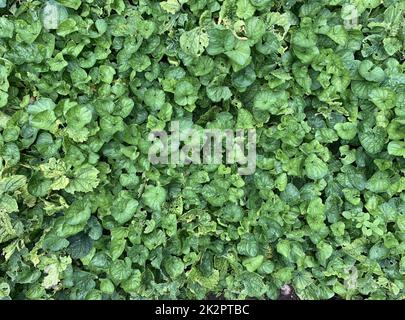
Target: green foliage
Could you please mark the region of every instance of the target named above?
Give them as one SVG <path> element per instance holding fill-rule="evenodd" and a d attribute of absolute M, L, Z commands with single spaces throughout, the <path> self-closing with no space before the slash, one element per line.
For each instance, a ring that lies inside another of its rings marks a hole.
<path fill-rule="evenodd" d="M 0 1 L 0 299 L 203 299 L 212 294 L 231 299 L 276 299 L 283 284 L 292 285 L 301 299 L 328 299 L 335 295 L 347 299 L 405 299 L 405 148 L 404 1 L 188 0 L 98 0 Z M 250 176 L 238 176 L 236 165 L 152 165 L 148 159 L 150 129 L 168 129 L 172 120 L 180 121 L 180 128 L 257 129 L 257 170 Z"/>

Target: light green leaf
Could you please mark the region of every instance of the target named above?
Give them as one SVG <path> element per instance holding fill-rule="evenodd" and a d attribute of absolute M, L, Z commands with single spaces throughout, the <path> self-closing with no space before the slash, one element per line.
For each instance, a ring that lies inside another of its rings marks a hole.
<path fill-rule="evenodd" d="M 183 51 L 187 54 L 197 57 L 201 55 L 209 43 L 209 38 L 207 33 L 205 29 L 200 27 L 198 27 L 183 33 L 180 37 L 180 46 Z"/>
<path fill-rule="evenodd" d="M 153 210 L 161 210 L 162 206 L 166 200 L 167 193 L 165 189 L 162 187 L 158 186 L 154 187 L 152 186 L 148 186 L 145 191 L 142 197 L 143 200 L 146 205 Z"/>

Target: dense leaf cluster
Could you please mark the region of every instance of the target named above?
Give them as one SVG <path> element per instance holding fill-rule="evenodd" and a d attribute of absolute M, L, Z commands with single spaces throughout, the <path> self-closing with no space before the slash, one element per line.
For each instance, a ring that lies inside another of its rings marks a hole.
<path fill-rule="evenodd" d="M 98 0 L 0 1 L 0 298 L 29 299 L 77 299 L 204 298 L 210 294 L 241 299 L 248 297 L 276 299 L 282 285 L 291 284 L 301 299 L 354 298 L 405 299 L 405 190 L 404 167 L 405 146 L 404 1 L 398 0 Z M 148 133 L 153 129 L 166 129 L 171 120 L 179 120 L 182 128 L 255 128 L 257 132 L 257 170 L 252 176 L 238 176 L 236 165 L 152 165 L 148 160 Z"/>

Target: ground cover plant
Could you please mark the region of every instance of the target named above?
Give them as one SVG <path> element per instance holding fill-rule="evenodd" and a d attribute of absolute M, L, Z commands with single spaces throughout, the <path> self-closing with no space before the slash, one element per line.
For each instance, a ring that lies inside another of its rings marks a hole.
<path fill-rule="evenodd" d="M 292 287 L 300 299 L 405 299 L 405 196 L 404 163 L 405 149 L 404 0 L 165 0 L 95 0 L 21 1 L 0 0 L 0 299 L 204 299 L 209 296 L 221 296 L 230 299 L 277 299 L 281 288 Z M 180 121 L 182 128 L 255 129 L 257 134 L 257 167 L 252 175 L 239 176 L 236 165 L 152 165 L 148 159 L 148 134 L 154 129 L 166 129 L 172 120 Z"/>

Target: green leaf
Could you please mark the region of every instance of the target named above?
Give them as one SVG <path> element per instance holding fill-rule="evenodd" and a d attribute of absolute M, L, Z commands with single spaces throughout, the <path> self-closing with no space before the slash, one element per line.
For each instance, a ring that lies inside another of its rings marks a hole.
<path fill-rule="evenodd" d="M 325 242 L 321 241 L 323 242 L 318 243 L 317 246 L 318 251 L 317 254 L 319 260 L 321 264 L 325 265 L 327 260 L 332 256 L 333 251 L 333 247 L 329 244 Z"/>
<path fill-rule="evenodd" d="M 350 140 L 354 139 L 357 133 L 357 125 L 354 123 L 347 122 L 343 123 L 339 123 L 335 124 L 334 128 L 341 139 Z"/>
<path fill-rule="evenodd" d="M 207 96 L 210 97 L 208 98 L 214 102 L 218 102 L 222 100 L 224 100 L 225 101 L 230 99 L 232 95 L 232 93 L 228 86 L 212 86 L 208 87 L 207 88 Z"/>
<path fill-rule="evenodd" d="M 262 279 L 258 274 L 254 273 L 244 273 L 242 276 L 242 282 L 244 287 L 243 292 L 246 296 L 251 297 L 259 297 L 263 295 L 266 291 L 267 289 L 265 284 Z"/>
<path fill-rule="evenodd" d="M 366 188 L 376 193 L 386 192 L 388 189 L 390 185 L 390 181 L 386 172 L 376 172 L 367 182 Z"/>
<path fill-rule="evenodd" d="M 114 284 L 108 279 L 101 279 L 100 282 L 100 289 L 103 293 L 110 294 L 114 293 L 115 289 Z"/>
<path fill-rule="evenodd" d="M 77 259 L 85 257 L 91 250 L 93 246 L 93 241 L 90 237 L 83 233 L 79 233 L 79 234 L 73 236 L 69 238 L 69 247 L 66 249 L 69 254 L 73 259 Z"/>
<path fill-rule="evenodd" d="M 180 11 L 181 6 L 178 0 L 168 0 L 166 1 L 162 1 L 160 2 L 160 6 L 167 12 L 173 14 L 174 14 L 179 11 Z"/>
<path fill-rule="evenodd" d="M 99 67 L 100 79 L 101 81 L 105 83 L 110 84 L 113 80 L 114 76 L 116 72 L 114 68 L 112 66 L 106 65 L 102 65 Z"/>
<path fill-rule="evenodd" d="M 383 110 L 387 110 L 393 108 L 396 104 L 397 98 L 395 92 L 389 89 L 385 88 L 376 88 L 371 91 L 369 95 L 370 99 L 379 109 Z"/>
<path fill-rule="evenodd" d="M 135 213 L 139 203 L 136 199 L 135 200 L 128 191 L 121 191 L 118 195 L 118 197 L 114 200 L 113 205 L 111 209 L 111 213 L 114 218 L 119 224 L 123 224 L 131 220 Z"/>
<path fill-rule="evenodd" d="M 165 270 L 169 276 L 173 279 L 174 279 L 178 277 L 184 273 L 185 266 L 183 262 L 180 258 L 173 256 L 167 257 L 169 258 L 164 259 L 163 263 Z"/>
<path fill-rule="evenodd" d="M 187 80 L 183 80 L 178 83 L 175 90 L 174 94 L 174 98 L 176 103 L 182 106 L 190 105 L 194 105 L 198 98 L 198 91 L 199 87 L 197 87 L 188 81 Z"/>
<path fill-rule="evenodd" d="M 152 187 L 154 186 L 148 186 L 143 194 L 142 198 L 144 203 L 150 208 L 153 210 L 161 210 L 163 204 L 165 203 L 167 194 L 166 190 L 162 187 L 158 186 Z"/>
<path fill-rule="evenodd" d="M 18 210 L 18 205 L 15 199 L 12 197 L 6 194 L 4 194 L 1 199 L 0 202 L 0 211 L 7 213 L 17 212 Z"/>
<path fill-rule="evenodd" d="M 0 17 L 0 38 L 12 38 L 14 33 L 14 24 L 6 18 L 4 17 Z"/>
<path fill-rule="evenodd" d="M 49 250 L 54 251 L 56 252 L 68 247 L 70 243 L 67 239 L 59 237 L 56 235 L 52 234 L 48 234 L 45 238 L 43 242 L 43 249 L 45 250 Z"/>
<path fill-rule="evenodd" d="M 254 120 L 252 115 L 248 110 L 244 109 L 240 109 L 238 112 L 237 122 L 236 124 L 236 128 L 245 129 L 254 128 Z"/>
<path fill-rule="evenodd" d="M 277 243 L 277 252 L 281 254 L 284 257 L 288 259 L 290 256 L 291 249 L 290 242 L 287 240 L 283 240 Z"/>
<path fill-rule="evenodd" d="M 28 21 L 24 20 L 16 20 L 15 22 L 15 26 L 16 40 L 19 42 L 24 42 L 28 44 L 30 44 L 34 42 L 41 32 L 42 26 L 39 20 L 35 20 L 31 18 Z"/>
<path fill-rule="evenodd" d="M 51 71 L 53 71 L 57 72 L 63 70 L 68 64 L 68 63 L 64 58 L 63 54 L 60 52 L 53 57 L 54 58 L 49 59 L 47 63 L 48 63 Z"/>
<path fill-rule="evenodd" d="M 246 24 L 246 33 L 247 37 L 249 40 L 249 44 L 250 46 L 259 42 L 266 31 L 266 27 L 264 21 L 257 17 L 253 17 L 249 19 L 248 20 Z"/>
<path fill-rule="evenodd" d="M 264 256 L 260 255 L 256 257 L 254 257 L 248 258 L 244 260 L 243 261 L 242 263 L 249 272 L 255 272 L 262 264 L 264 260 Z"/>
<path fill-rule="evenodd" d="M 231 61 L 237 65 L 236 68 L 234 65 L 234 70 L 237 71 L 241 69 L 239 68 L 245 66 L 249 63 L 250 63 L 251 59 L 250 55 L 251 53 L 249 45 L 246 41 L 238 41 L 233 49 L 234 50 L 226 51 L 225 53 L 226 57 L 227 55 Z"/>
<path fill-rule="evenodd" d="M 141 283 L 141 277 L 142 275 L 140 271 L 138 270 L 134 270 L 132 276 L 131 274 L 130 278 L 124 281 L 123 281 L 121 285 L 124 291 L 128 293 L 135 294 L 138 292 L 138 288 L 140 287 Z"/>
<path fill-rule="evenodd" d="M 87 221 L 90 217 L 91 213 L 91 209 L 86 201 L 82 200 L 82 201 L 77 200 L 79 201 L 74 202 L 66 211 L 65 220 L 66 223 L 70 225 L 80 225 Z"/>
<path fill-rule="evenodd" d="M 325 215 L 325 207 L 320 198 L 316 198 L 312 200 L 311 200 L 308 206 L 307 213 L 307 217 L 306 219 L 308 224 L 312 230 L 317 231 L 321 230 L 322 229 L 324 225 Z"/>
<path fill-rule="evenodd" d="M 236 39 L 231 31 L 227 29 L 219 28 L 211 28 L 207 30 L 209 38 L 209 43 L 206 50 L 209 55 L 218 55 L 227 51 L 232 50 L 235 46 Z"/>
<path fill-rule="evenodd" d="M 180 46 L 184 53 L 197 57 L 201 55 L 209 43 L 209 38 L 207 32 L 204 28 L 198 27 L 183 33 L 180 37 Z"/>
<path fill-rule="evenodd" d="M 388 144 L 387 149 L 387 150 L 389 154 L 394 156 L 405 157 L 405 142 L 403 141 L 392 141 Z"/>
<path fill-rule="evenodd" d="M 386 78 L 386 76 L 382 68 L 374 65 L 370 60 L 363 60 L 359 65 L 359 74 L 368 81 L 381 82 Z"/>
<path fill-rule="evenodd" d="M 386 133 L 384 129 L 380 127 L 376 127 L 372 128 L 367 128 L 362 132 L 359 133 L 359 139 L 361 144 L 364 148 L 365 150 L 371 154 L 375 154 L 382 151 L 385 145 L 385 137 Z"/>
<path fill-rule="evenodd" d="M 78 130 L 82 128 L 86 125 L 91 122 L 92 116 L 92 112 L 86 106 L 82 106 L 76 105 L 68 110 L 66 114 L 66 119 L 68 126 L 74 129 Z"/>
<path fill-rule="evenodd" d="M 267 111 L 273 114 L 279 114 L 279 111 L 288 104 L 288 100 L 289 96 L 286 91 L 278 91 L 262 90 L 257 93 L 254 98 L 253 103 L 254 108 L 263 111 Z"/>
<path fill-rule="evenodd" d="M 1 178 L 0 181 L 0 194 L 8 193 L 9 192 L 13 192 L 25 186 L 27 181 L 26 177 L 22 175 L 13 175 L 13 176 Z"/>
<path fill-rule="evenodd" d="M 64 37 L 70 34 L 79 30 L 79 26 L 78 28 L 77 23 L 73 18 L 68 18 L 66 19 L 60 23 L 57 29 L 57 35 L 63 37 Z"/>
<path fill-rule="evenodd" d="M 144 97 L 144 101 L 147 106 L 151 108 L 151 110 L 160 110 L 163 106 L 165 102 L 165 95 L 163 91 L 158 89 L 148 89 L 145 93 Z"/>
<path fill-rule="evenodd" d="M 77 10 L 80 6 L 82 1 L 80 0 L 58 0 L 59 3 L 64 6 L 68 8 L 73 8 L 71 9 Z"/>
<path fill-rule="evenodd" d="M 313 154 L 310 154 L 306 159 L 304 163 L 305 170 L 306 174 L 310 179 L 317 180 L 324 178 L 328 173 L 328 168 L 327 164 L 323 162 L 320 158 Z"/>
<path fill-rule="evenodd" d="M 124 228 L 116 228 L 111 231 L 111 240 L 110 251 L 111 259 L 114 261 L 118 259 L 121 256 L 125 249 L 126 245 L 126 238 L 128 235 L 128 230 Z"/>
<path fill-rule="evenodd" d="M 333 41 L 340 45 L 345 45 L 347 42 L 349 38 L 349 36 L 346 29 L 343 25 L 335 25 L 326 33 Z"/>
<path fill-rule="evenodd" d="M 237 5 L 236 14 L 239 18 L 244 19 L 246 19 L 252 17 L 255 11 L 255 7 L 251 4 L 249 0 L 237 0 Z"/>
<path fill-rule="evenodd" d="M 131 266 L 131 262 L 128 258 L 124 260 L 117 260 L 113 262 L 112 263 L 108 271 L 109 276 L 110 276 L 113 283 L 119 283 L 130 278 L 132 271 Z"/>
<path fill-rule="evenodd" d="M 66 191 L 70 193 L 81 192 L 89 192 L 93 190 L 93 189 L 97 187 L 100 181 L 97 176 L 98 176 L 99 172 L 96 168 L 88 164 L 85 164 L 76 169 L 73 174 L 67 187 L 66 186 Z"/>
<path fill-rule="evenodd" d="M 209 276 L 203 276 L 197 268 L 193 267 L 187 274 L 188 279 L 193 282 L 197 283 L 203 287 L 209 289 L 214 289 L 218 283 L 219 279 L 219 272 L 218 270 L 214 270 Z"/>

